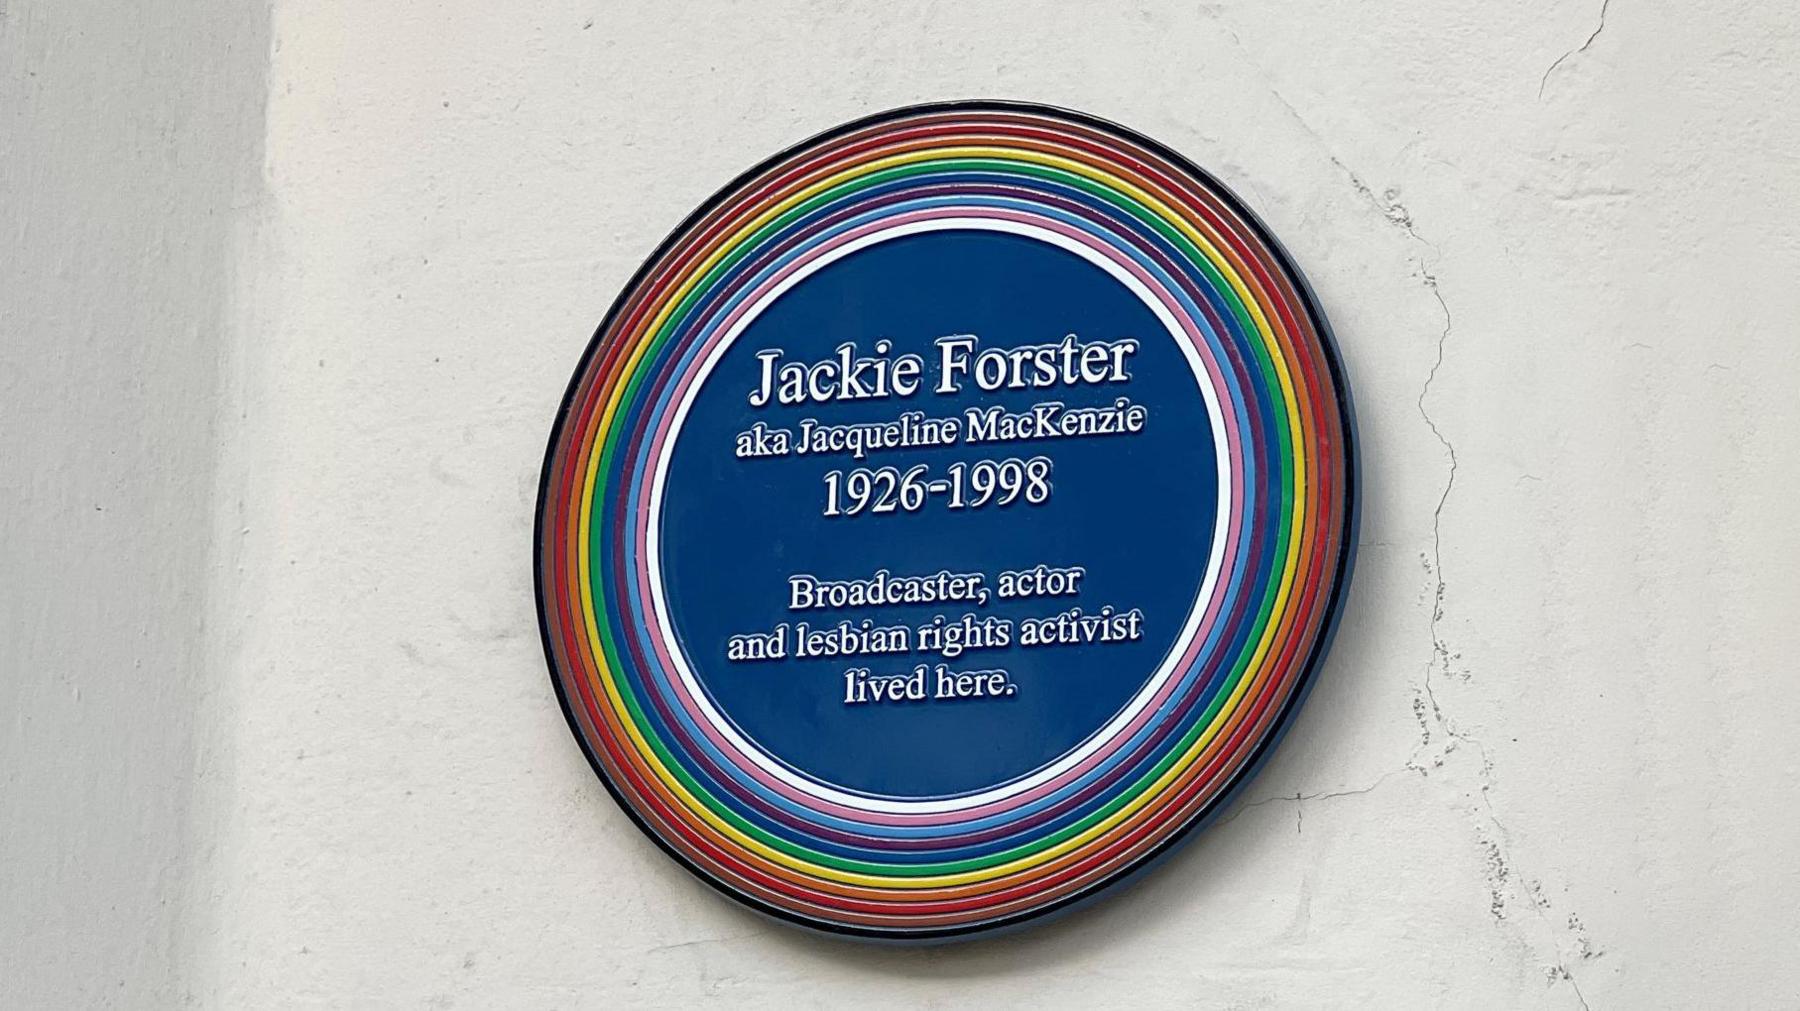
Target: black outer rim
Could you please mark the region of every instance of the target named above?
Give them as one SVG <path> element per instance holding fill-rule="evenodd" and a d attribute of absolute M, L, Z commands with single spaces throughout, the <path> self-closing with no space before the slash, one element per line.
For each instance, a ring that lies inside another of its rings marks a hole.
<path fill-rule="evenodd" d="M 1107 119 L 1053 105 L 1005 99 L 979 99 L 924 103 L 894 108 L 849 121 L 788 146 L 742 172 L 715 191 L 660 241 L 619 291 L 578 360 L 555 417 L 541 469 L 532 538 L 533 590 L 548 676 L 567 724 L 593 770 L 615 803 L 642 833 L 687 871 L 726 897 L 760 914 L 828 937 L 897 944 L 931 944 L 996 936 L 1065 915 L 1119 891 L 1149 873 L 1216 820 L 1259 773 L 1288 731 L 1316 683 L 1318 671 L 1334 640 L 1352 579 L 1360 520 L 1360 443 L 1350 391 L 1337 341 L 1310 282 L 1264 222 L 1230 189 L 1213 175 L 1167 145 Z M 763 901 L 718 880 L 685 857 L 650 826 L 613 783 L 580 728 L 558 674 L 544 600 L 542 537 L 556 451 L 583 373 L 600 348 L 602 336 L 651 270 L 689 229 L 750 180 L 797 154 L 852 132 L 890 122 L 942 112 L 1010 112 L 1043 116 L 1113 134 L 1153 151 L 1208 186 L 1248 226 L 1292 280 L 1317 334 L 1339 405 L 1339 421 L 1345 448 L 1345 506 L 1340 550 L 1324 620 L 1304 662 L 1297 685 L 1250 758 L 1214 802 L 1152 850 L 1092 886 L 1051 903 L 994 920 L 959 927 L 918 930 L 884 930 L 813 919 Z"/>

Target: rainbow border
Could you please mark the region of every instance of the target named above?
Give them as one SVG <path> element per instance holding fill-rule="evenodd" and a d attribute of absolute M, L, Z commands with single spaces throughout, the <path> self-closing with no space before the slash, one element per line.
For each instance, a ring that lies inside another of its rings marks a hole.
<path fill-rule="evenodd" d="M 852 122 L 775 156 L 728 185 L 680 225 L 630 280 L 585 351 L 551 434 L 538 501 L 535 561 L 540 628 L 557 697 L 590 762 L 624 810 L 665 850 L 719 890 L 769 915 L 836 934 L 933 941 L 996 929 L 1073 906 L 1143 870 L 1222 808 L 1273 747 L 1305 696 L 1334 628 L 1353 564 L 1357 516 L 1352 411 L 1329 329 L 1301 275 L 1267 231 L 1222 185 L 1175 153 L 1131 131 L 1081 114 L 1021 103 L 976 102 L 910 107 Z M 739 738 L 677 669 L 679 656 L 649 580 L 655 466 L 673 440 L 668 416 L 705 355 L 760 296 L 837 249 L 902 228 L 1004 222 L 1063 235 L 1139 278 L 1179 323 L 1229 414 L 1230 496 L 1220 521 L 1230 555 L 1171 679 L 1082 747 L 1082 759 L 975 797 L 913 800 L 859 796 L 781 769 Z"/>

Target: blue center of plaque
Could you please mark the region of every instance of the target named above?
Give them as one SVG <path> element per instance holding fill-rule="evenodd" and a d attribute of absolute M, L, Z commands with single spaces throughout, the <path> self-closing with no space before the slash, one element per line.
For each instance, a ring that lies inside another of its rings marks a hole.
<path fill-rule="evenodd" d="M 1113 717 L 1148 680 L 1175 644 L 1205 575 L 1217 517 L 1216 449 L 1202 393 L 1186 356 L 1147 306 L 1117 279 L 1065 249 L 1021 235 L 973 229 L 922 233 L 876 244 L 818 270 L 778 298 L 729 347 L 698 390 L 669 459 L 660 552 L 673 629 L 701 686 L 739 733 L 787 766 L 840 788 L 903 799 L 956 795 L 996 787 L 1066 754 Z M 1084 343 L 1134 341 L 1127 378 L 1010 389 L 982 389 L 975 364 L 959 374 L 956 392 L 939 392 L 942 337 L 967 334 L 979 339 L 974 352 L 1058 344 L 1067 334 Z M 919 391 L 910 395 L 752 406 L 767 364 L 758 355 L 779 349 L 779 362 L 805 365 L 836 360 L 839 346 L 854 342 L 856 358 L 920 356 Z M 843 452 L 741 456 L 742 435 L 760 424 L 798 439 L 808 419 L 820 426 L 885 423 L 915 410 L 930 419 L 956 419 L 963 438 L 939 444 L 869 451 L 861 460 Z M 791 609 L 790 576 L 814 576 L 818 581 L 870 581 L 880 571 L 894 577 L 981 573 L 989 601 Z M 970 443 L 967 410 L 999 407 L 1014 416 L 1051 401 L 1065 410 L 1143 407 L 1141 430 L 1115 433 Z M 801 626 L 843 640 L 840 626 L 905 629 L 907 650 L 853 656 L 799 656 Z M 948 483 L 961 466 L 959 496 L 945 487 L 877 512 L 886 482 L 876 478 L 868 505 L 852 514 L 855 470 L 925 466 L 915 484 Z M 922 647 L 918 629 L 941 615 L 947 624 L 993 618 L 1010 625 L 1010 645 L 975 649 L 953 656 Z M 978 472 L 1008 485 L 1010 474 L 980 465 L 1042 458 L 1049 461 L 1048 496 L 1034 505 L 1024 493 L 1002 506 L 1003 487 L 978 506 Z M 1082 570 L 1074 592 L 1001 599 L 1001 574 L 1039 567 Z M 1041 631 L 1061 631 L 1076 642 L 1021 646 L 1023 622 L 1110 613 L 1115 634 L 1138 612 L 1137 635 L 1105 636 L 1096 623 L 1071 618 Z M 941 695 L 939 665 L 949 672 L 1003 671 L 1005 688 Z M 859 695 L 845 672 L 863 670 L 892 690 L 923 681 L 924 699 Z M 767 659 L 729 659 L 735 636 L 740 650 L 774 650 L 785 654 Z M 879 340 L 892 342 L 886 355 L 876 355 Z"/>

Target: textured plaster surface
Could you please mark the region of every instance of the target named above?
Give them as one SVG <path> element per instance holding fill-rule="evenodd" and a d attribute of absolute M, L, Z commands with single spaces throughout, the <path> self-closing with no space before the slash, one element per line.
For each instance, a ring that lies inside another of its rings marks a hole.
<path fill-rule="evenodd" d="M 230 431 L 220 383 L 236 345 L 228 317 L 237 292 L 251 284 L 234 247 L 242 209 L 259 190 L 268 47 L 266 10 L 247 0 L 57 0 L 41 3 L 0 0 L 0 1007 L 171 1006 L 198 972 L 195 945 L 211 915 L 197 871 L 215 858 L 223 841 L 196 824 L 221 753 L 205 746 L 203 708 L 228 672 L 210 663 L 216 464 Z"/>
<path fill-rule="evenodd" d="M 32 261 L 3 262 L 6 375 L 6 639 L 5 899 L 0 995 L 98 994 L 99 979 L 208 1006 L 603 1007 L 725 1001 L 755 1006 L 1791 1006 L 1798 1003 L 1796 815 L 1800 535 L 1789 519 L 1799 444 L 1800 14 L 1775 3 L 712 4 L 276 2 L 270 19 L 188 3 L 196 35 L 258 48 L 250 110 L 106 51 L 90 55 L 91 148 L 47 125 L 8 151 L 5 218 Z M 1016 937 L 938 949 L 890 949 L 826 942 L 754 918 L 688 878 L 618 813 L 571 741 L 545 677 L 533 611 L 529 546 L 537 471 L 553 411 L 592 327 L 643 255 L 712 189 L 772 151 L 845 119 L 908 102 L 975 95 L 1069 104 L 1149 132 L 1216 172 L 1264 217 L 1307 271 L 1335 327 L 1355 388 L 1367 478 L 1359 571 L 1334 654 L 1284 747 L 1223 821 L 1126 894 Z M 152 256 L 131 232 L 67 280 L 44 256 L 80 245 L 80 209 L 109 202 L 136 225 L 195 236 L 194 261 Z M 174 115 L 218 160 L 175 172 L 181 140 L 157 140 L 145 169 L 76 165 L 125 145 L 105 127 Z M 139 500 L 89 494 L 120 435 L 144 427 L 176 458 L 133 462 Z M 60 43 L 17 31 L 52 5 L 6 11 L 7 46 L 45 74 L 72 75 Z M 78 400 L 97 374 L 138 398 L 135 409 Z M 33 115 L 34 92 L 7 92 L 6 122 Z"/>

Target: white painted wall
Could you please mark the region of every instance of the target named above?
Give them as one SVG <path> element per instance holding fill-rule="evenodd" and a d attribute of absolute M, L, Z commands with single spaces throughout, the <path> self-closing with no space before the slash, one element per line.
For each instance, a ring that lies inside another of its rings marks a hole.
<path fill-rule="evenodd" d="M 13 2 L 5 14 L 5 150 L 1 460 L 5 460 L 0 999 L 118 1004 L 495 1006 L 1020 1004 L 1582 1006 L 1795 1005 L 1800 835 L 1797 532 L 1787 505 L 1799 490 L 1800 14 L 1779 3 L 1611 4 L 1542 4 L 672 4 L 276 1 L 270 20 L 226 3 Z M 536 475 L 554 406 L 592 327 L 635 265 L 698 200 L 767 153 L 842 120 L 909 101 L 1005 96 L 1076 106 L 1147 131 L 1216 171 L 1274 226 L 1320 290 L 1355 381 L 1369 480 L 1358 582 L 1333 659 L 1292 736 L 1236 813 L 1127 895 L 1018 937 L 941 949 L 897 950 L 824 942 L 755 919 L 691 881 L 614 810 L 565 728 L 544 675 L 531 598 L 529 540 Z"/>
<path fill-rule="evenodd" d="M 216 602 L 209 599 L 217 461 L 231 427 L 220 393 L 227 362 L 242 352 L 228 319 L 237 292 L 253 284 L 232 246 L 239 209 L 259 199 L 268 12 L 245 0 L 60 0 L 20 3 L 0 0 L 0 1007 L 173 1006 L 199 970 L 195 943 L 211 929 L 195 873 L 223 844 L 201 821 L 205 794 L 227 756 L 205 746 L 204 704 L 229 672 L 206 662 Z"/>

